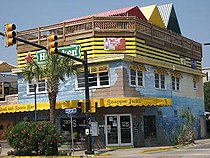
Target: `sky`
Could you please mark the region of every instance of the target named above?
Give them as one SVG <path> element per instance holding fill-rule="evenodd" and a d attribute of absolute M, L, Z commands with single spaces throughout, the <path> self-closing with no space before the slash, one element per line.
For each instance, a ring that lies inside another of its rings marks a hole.
<path fill-rule="evenodd" d="M 210 67 L 210 46 L 204 46 L 203 43 L 210 43 L 210 0 L 104 0 L 106 1 L 98 0 L 75 0 L 77 1 L 69 0 L 15 0 L 17 1 L 0 0 L 0 32 L 4 32 L 4 25 L 7 23 L 12 23 L 16 24 L 17 28 L 16 30 L 19 31 L 35 28 L 41 26 L 45 26 L 58 23 L 66 20 L 82 16 L 98 13 L 115 9 L 123 8 L 133 6 L 141 6 L 139 7 L 156 4 L 159 5 L 170 3 L 172 3 L 174 6 L 181 30 L 183 36 L 198 42 L 202 44 L 203 55 L 202 62 L 202 67 Z M 17 52 L 15 46 L 13 46 L 6 48 L 5 45 L 5 40 L 0 36 L 0 59 L 8 62 L 14 65 L 17 65 Z"/>

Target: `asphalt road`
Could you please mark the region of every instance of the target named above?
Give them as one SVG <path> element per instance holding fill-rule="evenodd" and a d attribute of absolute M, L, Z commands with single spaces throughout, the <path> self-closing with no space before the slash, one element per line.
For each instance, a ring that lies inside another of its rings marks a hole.
<path fill-rule="evenodd" d="M 136 156 L 138 157 L 159 158 L 210 158 L 210 142 L 203 144 L 201 144 L 197 145 L 183 148 L 175 149 L 167 151 L 157 152 L 149 153 L 141 155 Z"/>
<path fill-rule="evenodd" d="M 100 153 L 100 156 L 97 156 L 97 152 L 96 150 L 95 153 L 95 157 L 104 158 L 104 157 L 109 158 L 155 158 L 210 158 L 210 139 L 208 139 L 204 141 L 206 142 L 200 142 L 195 145 L 182 148 L 178 148 L 166 147 L 167 150 L 160 150 L 160 148 L 165 148 L 163 147 L 153 147 L 149 148 L 145 147 L 141 148 L 121 149 L 112 150 L 108 151 L 107 150 L 99 152 L 98 153 Z M 78 151 L 73 155 L 76 157 L 84 156 L 84 151 Z M 11 148 L 3 148 L 1 156 L 3 155 L 7 155 L 6 153 L 9 151 L 11 151 Z M 147 152 L 142 152 L 144 151 L 149 151 Z"/>

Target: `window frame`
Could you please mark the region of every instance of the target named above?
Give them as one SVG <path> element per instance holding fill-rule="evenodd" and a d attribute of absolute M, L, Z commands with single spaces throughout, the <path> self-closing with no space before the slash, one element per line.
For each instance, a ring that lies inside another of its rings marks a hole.
<path fill-rule="evenodd" d="M 154 73 L 154 77 L 155 81 L 154 79 L 154 85 L 155 89 L 164 90 L 166 90 L 166 75 L 159 73 Z M 162 88 L 162 77 L 164 77 L 164 81 L 163 79 L 164 83 L 164 88 Z M 156 87 L 156 79 L 158 79 L 158 87 Z M 158 75 L 158 78 L 156 78 L 156 75 Z"/>
<path fill-rule="evenodd" d="M 181 90 L 180 84 L 181 86 L 180 81 L 181 83 L 181 78 L 180 77 L 172 76 L 171 77 L 171 87 L 173 91 L 175 91 L 180 92 Z M 174 89 L 173 86 L 173 77 L 174 79 Z M 178 86 L 179 88 L 176 87 Z M 177 84 L 178 84 L 179 85 L 177 85 Z"/>
<path fill-rule="evenodd" d="M 43 80 L 38 80 L 38 82 L 36 88 L 36 94 L 47 93 L 47 83 L 45 79 L 41 79 Z M 33 88 L 30 88 L 30 86 L 33 87 L 33 86 L 29 80 L 27 83 L 27 94 L 29 95 L 34 94 L 34 90 L 32 91 L 29 90 Z M 43 88 L 43 86 L 39 86 L 44 83 L 45 87 L 44 85 L 45 90 L 43 91 L 38 90 L 41 88 Z"/>
<path fill-rule="evenodd" d="M 195 80 L 193 80 L 193 89 L 196 90 L 198 89 L 197 81 Z"/>
<path fill-rule="evenodd" d="M 144 82 L 145 74 L 144 76 L 144 71 L 137 70 L 133 69 L 130 69 L 129 78 L 129 83 L 131 87 L 144 87 L 145 83 Z M 142 82 L 142 85 L 139 85 L 139 78 L 140 76 L 137 74 L 140 72 L 142 76 L 141 75 L 141 81 L 140 82 Z M 135 72 L 135 76 L 133 74 L 132 76 L 131 73 L 132 71 Z M 132 80 L 132 77 L 134 76 L 135 78 L 135 80 Z M 134 83 L 136 84 L 132 84 L 132 81 L 136 82 Z"/>
<path fill-rule="evenodd" d="M 90 75 L 95 74 L 96 74 L 96 86 L 90 86 L 90 81 L 89 82 L 89 89 L 98 88 L 110 87 L 110 75 L 109 71 L 105 71 L 103 72 L 99 72 L 89 73 L 88 76 L 88 80 L 90 80 L 90 79 Z M 79 85 L 78 78 L 78 74 L 82 75 L 81 74 L 83 73 L 84 74 L 84 72 L 79 72 L 81 73 L 77 73 L 76 76 L 76 82 L 75 86 L 76 84 L 76 89 L 85 89 L 85 80 L 84 76 L 85 77 L 83 74 L 83 77 L 79 79 L 84 80 L 84 86 L 80 87 L 77 85 Z M 107 76 L 104 77 L 108 77 L 108 80 L 104 81 L 102 82 L 106 82 L 108 81 L 108 84 L 106 85 L 101 85 L 101 81 L 100 79 L 105 76 L 100 76 L 101 73 L 107 73 Z"/>

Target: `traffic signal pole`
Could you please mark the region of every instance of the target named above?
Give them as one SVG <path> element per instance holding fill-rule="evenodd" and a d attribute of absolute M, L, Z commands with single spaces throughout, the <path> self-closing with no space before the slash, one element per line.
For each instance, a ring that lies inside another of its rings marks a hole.
<path fill-rule="evenodd" d="M 87 139 L 86 138 L 87 144 L 87 151 L 85 151 L 85 154 L 90 155 L 94 154 L 94 152 L 92 148 L 92 143 L 91 130 L 90 132 L 91 126 L 91 122 L 90 105 L 89 89 L 88 72 L 88 62 L 87 53 L 88 52 L 84 51 L 84 60 L 79 58 L 77 58 L 68 54 L 66 54 L 58 51 L 56 52 L 55 53 L 65 57 L 67 57 L 82 63 L 84 67 L 85 81 L 85 93 L 86 113 L 85 112 L 86 119 L 86 129 L 85 131 Z"/>
<path fill-rule="evenodd" d="M 92 149 L 92 143 L 91 130 L 90 132 L 91 126 L 91 122 L 90 105 L 89 89 L 88 72 L 88 62 L 87 53 L 85 50 L 84 55 L 84 59 L 77 58 L 71 55 L 60 52 L 59 52 L 56 47 L 55 51 L 55 55 L 56 54 L 69 58 L 70 58 L 77 61 L 82 63 L 84 67 L 85 81 L 85 91 L 86 109 L 85 115 L 86 117 L 86 129 L 87 143 L 87 151 L 85 151 L 85 154 L 89 155 L 94 154 L 94 151 Z M 34 43 L 28 41 L 24 39 L 16 37 L 13 37 L 13 39 L 14 39 L 21 42 L 37 47 L 41 49 L 47 50 L 48 52 L 48 48 L 44 46 Z M 1 36 L 5 36 L 5 34 L 1 32 L 0 33 Z"/>

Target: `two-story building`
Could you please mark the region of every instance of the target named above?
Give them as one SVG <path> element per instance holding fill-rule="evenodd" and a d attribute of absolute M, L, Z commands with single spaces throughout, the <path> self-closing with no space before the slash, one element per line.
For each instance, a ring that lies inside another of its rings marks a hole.
<path fill-rule="evenodd" d="M 81 48 L 81 59 L 85 50 L 88 54 L 89 72 L 89 79 L 91 106 L 96 108 L 96 112 L 92 114 L 94 145 L 99 147 L 110 146 L 146 146 L 160 144 L 173 144 L 173 139 L 178 133 L 183 118 L 182 115 L 184 110 L 190 110 L 195 117 L 195 134 L 196 138 L 205 137 L 205 131 L 204 102 L 203 95 L 203 87 L 202 80 L 203 74 L 201 70 L 202 51 L 201 44 L 185 37 L 181 35 L 177 19 L 173 5 L 159 7 L 155 5 L 151 7 L 141 8 L 137 6 L 120 9 L 78 18 L 68 20 L 52 25 L 30 29 L 18 32 L 18 37 L 47 47 L 47 36 L 50 34 L 57 34 L 60 50 L 65 50 L 72 45 L 79 45 Z M 19 42 L 17 44 L 18 68 L 12 71 L 18 75 L 18 105 L 8 105 L 8 108 L 0 111 L 3 114 L 8 116 L 12 120 L 20 121 L 24 118 L 34 120 L 34 96 L 33 85 L 24 79 L 21 73 L 23 68 L 26 64 L 25 58 L 30 54 L 37 60 L 46 52 L 35 47 Z M 82 103 L 85 103 L 84 82 L 84 72 L 81 65 L 80 71 L 66 79 L 65 83 L 60 82 L 57 102 L 56 123 L 59 128 L 63 130 L 70 130 L 66 127 L 70 122 L 65 113 L 65 109 L 75 107 Z M 45 80 L 40 80 L 36 90 L 37 92 L 37 98 L 38 120 L 49 120 L 49 106 Z M 84 127 L 83 114 L 75 114 L 73 123 L 77 141 L 83 141 L 84 135 Z M 168 18 L 160 16 L 165 11 Z"/>

